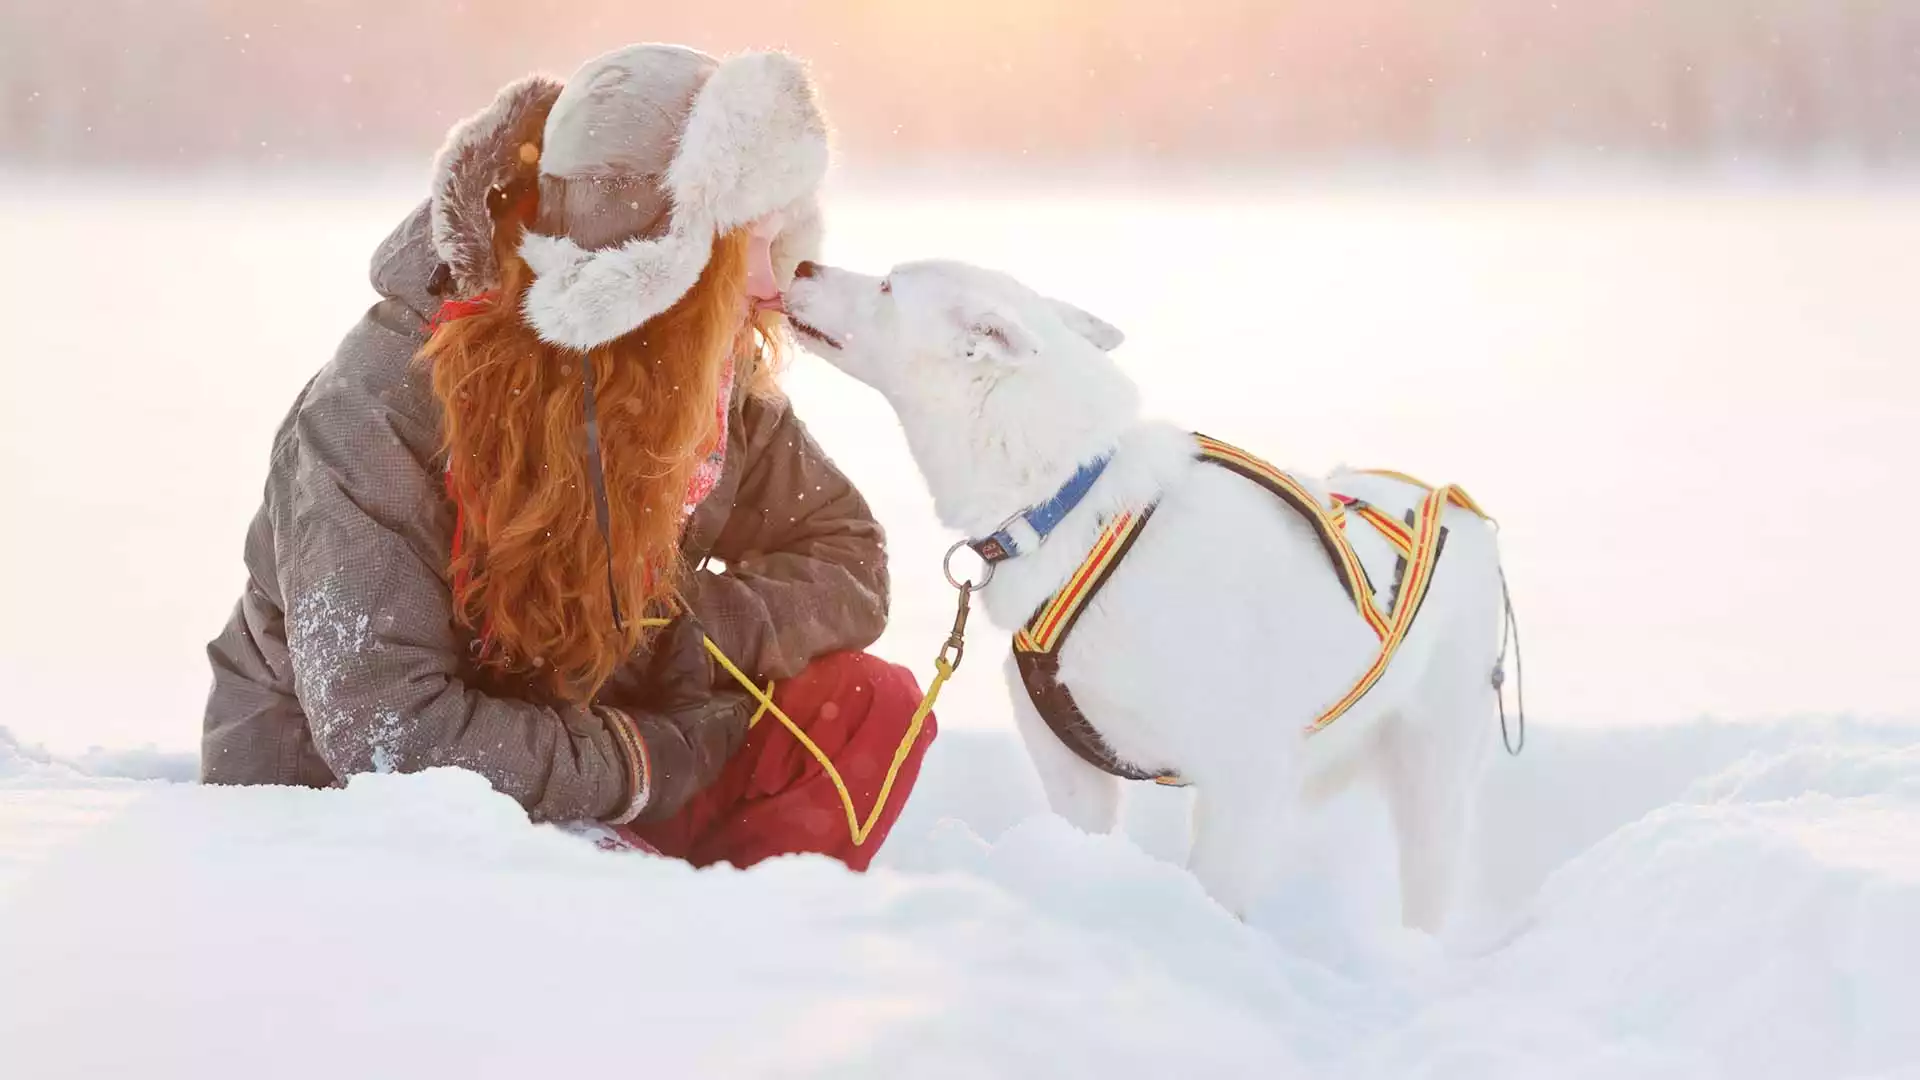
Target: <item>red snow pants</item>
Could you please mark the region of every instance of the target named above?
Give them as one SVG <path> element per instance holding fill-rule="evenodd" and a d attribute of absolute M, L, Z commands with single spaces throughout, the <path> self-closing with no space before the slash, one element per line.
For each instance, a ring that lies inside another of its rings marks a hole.
<path fill-rule="evenodd" d="M 854 846 L 839 792 L 813 755 L 775 717 L 764 715 L 712 784 L 669 819 L 620 828 L 624 838 L 656 852 L 703 866 L 725 861 L 743 869 L 771 856 L 815 852 L 835 857 L 856 871 L 865 871 L 899 815 L 916 780 L 925 753 L 937 734 L 936 720 L 930 712 L 896 779 L 882 814 L 863 845 Z M 773 700 L 827 754 L 849 789 L 863 825 L 924 694 L 910 671 L 864 653 L 840 652 L 821 657 L 794 678 L 776 686 Z"/>

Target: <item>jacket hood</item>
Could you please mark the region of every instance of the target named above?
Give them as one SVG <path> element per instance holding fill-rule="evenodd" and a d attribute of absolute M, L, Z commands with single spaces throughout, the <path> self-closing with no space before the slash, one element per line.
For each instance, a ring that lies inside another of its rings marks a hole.
<path fill-rule="evenodd" d="M 370 281 L 381 298 L 399 302 L 423 321 L 430 319 L 442 302 L 435 290 L 445 275 L 444 268 L 431 243 L 430 202 L 422 200 L 390 233 L 375 250 L 370 261 Z"/>
<path fill-rule="evenodd" d="M 370 270 L 372 285 L 383 298 L 398 301 L 423 320 L 430 319 L 445 298 L 475 294 L 499 283 L 492 248 L 492 218 L 487 206 L 489 192 L 525 165 L 521 155 L 524 134 L 538 131 L 561 88 L 557 80 L 531 75 L 504 86 L 486 108 L 456 124 L 434 160 L 430 194 L 399 223 L 373 253 Z"/>

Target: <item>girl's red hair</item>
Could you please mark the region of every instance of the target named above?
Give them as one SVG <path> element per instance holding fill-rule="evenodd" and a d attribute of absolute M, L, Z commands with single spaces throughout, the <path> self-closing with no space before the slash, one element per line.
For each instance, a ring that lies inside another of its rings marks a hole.
<path fill-rule="evenodd" d="M 748 235 L 739 231 L 715 238 L 710 262 L 696 285 L 669 310 L 620 338 L 584 353 L 543 343 L 521 317 L 521 301 L 533 274 L 517 253 L 518 239 L 532 213 L 527 199 L 495 225 L 495 251 L 502 278 L 496 301 L 486 311 L 439 327 L 421 353 L 443 412 L 449 490 L 464 512 L 450 570 L 457 618 L 482 638 L 481 666 L 526 679 L 561 701 L 586 702 L 644 641 L 637 618 L 671 609 L 681 572 L 680 545 L 683 506 L 692 472 L 717 440 L 716 403 L 726 356 L 736 354 L 736 379 L 754 392 L 768 393 L 772 371 L 762 360 L 770 338 L 742 326 Z M 605 541 L 597 524 L 584 421 L 583 363 L 592 365 L 611 535 Z M 609 565 L 626 629 L 617 629 L 609 588 Z"/>

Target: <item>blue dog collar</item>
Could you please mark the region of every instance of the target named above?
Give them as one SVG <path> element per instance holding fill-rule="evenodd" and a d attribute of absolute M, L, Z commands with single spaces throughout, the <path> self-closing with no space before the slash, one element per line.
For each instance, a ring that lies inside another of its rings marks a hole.
<path fill-rule="evenodd" d="M 1081 467 L 1051 499 L 1017 514 L 997 531 L 984 539 L 967 541 L 968 545 L 988 565 L 1001 562 L 1021 554 L 1022 549 L 1008 528 L 1016 521 L 1023 521 L 1034 531 L 1036 544 L 1043 541 L 1084 498 L 1108 465 L 1111 455 L 1105 455 Z"/>

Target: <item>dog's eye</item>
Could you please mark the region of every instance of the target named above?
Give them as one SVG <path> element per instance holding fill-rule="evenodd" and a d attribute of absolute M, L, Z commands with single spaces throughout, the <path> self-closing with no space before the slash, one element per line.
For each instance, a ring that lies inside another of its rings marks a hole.
<path fill-rule="evenodd" d="M 883 279 L 880 284 L 879 289 L 881 293 L 886 294 L 891 293 L 891 284 L 889 279 Z"/>

